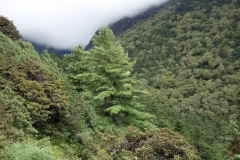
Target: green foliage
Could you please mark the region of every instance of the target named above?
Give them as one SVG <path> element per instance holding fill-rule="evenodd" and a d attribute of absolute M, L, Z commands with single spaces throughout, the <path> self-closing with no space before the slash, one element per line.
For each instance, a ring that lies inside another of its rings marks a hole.
<path fill-rule="evenodd" d="M 234 113 L 230 118 L 229 133 L 230 136 L 226 137 L 225 136 L 225 140 L 226 146 L 225 144 L 224 149 L 226 156 L 226 158 L 229 159 L 237 160 L 239 159 L 240 151 L 240 137 L 239 126 L 236 113 L 235 115 Z"/>
<path fill-rule="evenodd" d="M 65 91 L 66 85 L 64 79 L 61 79 L 56 76 L 58 74 L 57 69 L 53 70 L 47 67 L 51 65 L 44 59 L 45 63 L 41 60 L 38 54 L 34 51 L 32 46 L 28 43 L 24 42 L 15 43 L 4 37 L 1 33 L 1 50 L 1 54 L 3 61 L 1 69 L 1 75 L 3 78 L 2 82 L 4 86 L 7 86 L 13 90 L 17 94 L 22 98 L 22 103 L 30 114 L 31 118 L 31 124 L 43 121 L 57 122 L 62 117 L 67 114 L 68 102 L 67 103 L 68 96 L 66 90 Z"/>
<path fill-rule="evenodd" d="M 102 115 L 107 113 L 111 116 L 114 123 L 116 124 L 129 125 L 129 124 L 136 125 L 140 127 L 154 127 L 150 121 L 155 117 L 144 112 L 144 106 L 137 102 L 138 94 L 144 93 L 132 86 L 138 82 L 130 76 L 131 71 L 134 65 L 134 62 L 129 62 L 128 56 L 124 52 L 123 48 L 119 44 L 114 41 L 115 37 L 110 29 L 106 27 L 99 32 L 99 35 L 95 35 L 93 39 L 94 48 L 88 52 L 79 47 L 74 49 L 72 55 L 66 56 L 63 58 L 71 60 L 69 64 L 67 70 L 70 74 L 70 78 L 78 91 L 82 91 L 81 96 L 88 101 L 88 105 L 92 105 L 92 106 L 97 108 L 97 112 Z"/>
<path fill-rule="evenodd" d="M 22 102 L 22 98 L 14 93 L 10 88 L 6 87 L 5 89 L 1 90 L 0 91 L 0 113 L 1 119 L 0 117 L 1 122 L 0 127 L 0 145 L 6 146 L 9 142 L 9 140 L 11 140 L 15 141 L 23 139 L 25 137 L 30 134 L 36 134 L 37 130 L 33 128 L 31 121 L 30 115 L 26 108 L 23 104 Z"/>
<path fill-rule="evenodd" d="M 22 155 L 21 159 L 35 158 L 48 159 L 64 159 L 47 154 L 50 149 L 51 143 L 47 144 L 46 148 L 38 145 L 21 142 L 30 137 L 35 136 L 39 138 L 51 135 L 54 142 L 60 139 L 64 149 L 64 154 L 72 157 L 71 159 L 76 159 L 74 156 L 79 149 L 81 145 L 72 144 L 74 139 L 70 132 L 69 105 L 68 87 L 70 86 L 66 81 L 66 77 L 57 66 L 46 50 L 40 57 L 31 44 L 23 41 L 19 41 L 15 42 L 0 32 L 0 55 L 1 59 L 0 68 L 0 114 L 1 118 L 0 129 L 0 135 L 1 159 L 16 159 L 18 155 Z"/>
<path fill-rule="evenodd" d="M 66 159 L 62 157 L 60 159 L 60 155 L 56 155 L 57 151 L 53 146 L 52 147 L 48 139 L 42 139 L 38 141 L 27 142 L 15 143 L 14 143 L 6 147 L 2 150 L 0 152 L 0 158 L 3 160 L 17 160 L 15 159 L 22 160 L 49 160 Z"/>
<path fill-rule="evenodd" d="M 193 146 L 190 145 L 185 138 L 178 133 L 174 132 L 169 129 L 165 128 L 154 130 L 149 130 L 144 133 L 138 129 L 134 127 L 128 127 L 125 134 L 125 140 L 118 142 L 116 137 L 112 136 L 112 138 L 107 141 L 110 150 L 115 158 L 132 157 L 136 157 L 133 159 L 193 159 L 191 160 L 198 159 L 196 152 Z"/>
<path fill-rule="evenodd" d="M 239 46 L 240 29 L 239 2 L 232 0 L 216 0 L 206 1 L 172 0 L 172 1 L 154 10 L 151 15 L 117 37 L 132 59 L 128 55 L 115 38 L 111 30 L 107 27 L 102 29 L 93 39 L 94 48 L 86 52 L 81 46 L 75 47 L 72 53 L 64 56 L 61 61 L 45 50 L 40 57 L 31 44 L 23 41 L 11 41 L 19 39 L 19 34 L 13 24 L 4 17 L 0 17 L 0 71 L 0 159 L 14 159 L 18 158 L 27 159 L 63 159 L 67 157 L 72 159 L 198 159 L 196 152 L 200 155 L 202 159 L 239 159 L 239 135 L 236 122 L 232 128 L 227 126 L 229 115 L 239 114 L 240 73 Z M 33 135 L 40 139 L 48 135 L 50 140 L 39 142 L 27 142 L 27 139 Z M 228 137 L 226 142 L 218 137 Z M 226 145 L 224 152 L 219 146 Z M 148 130 L 157 126 L 161 129 Z M 131 125 L 139 128 L 128 127 Z M 132 76 L 135 71 L 136 77 Z"/>
<path fill-rule="evenodd" d="M 12 21 L 9 21 L 6 17 L 0 16 L 0 32 L 1 32 L 12 39 L 13 40 L 15 41 L 20 39 L 20 35 L 19 32 L 14 25 Z"/>
<path fill-rule="evenodd" d="M 52 72 L 56 74 L 59 78 L 63 78 L 63 74 L 61 77 L 61 72 L 59 66 L 58 68 L 58 64 L 52 59 L 50 52 L 49 54 L 47 50 L 44 50 L 42 54 L 41 53 L 41 58 L 43 61 L 45 65 L 49 72 Z"/>
<path fill-rule="evenodd" d="M 145 86 L 141 86 L 143 89 L 147 87 L 152 96 L 146 97 L 141 97 L 143 104 L 149 106 L 149 112 L 157 115 L 156 125 L 164 127 L 169 127 L 185 135 L 197 149 L 203 159 L 223 159 L 223 155 L 221 150 L 218 146 L 224 142 L 218 138 L 227 134 L 227 126 L 229 115 L 238 114 L 240 84 L 238 80 L 239 74 L 239 19 L 236 13 L 239 13 L 239 6 L 235 0 L 223 1 L 214 0 L 208 1 L 188 1 L 181 0 L 177 1 L 172 1 L 166 4 L 151 17 L 142 21 L 137 25 L 121 34 L 117 38 L 129 54 L 132 59 L 136 60 L 136 65 L 134 71 L 138 77 L 146 81 Z"/>

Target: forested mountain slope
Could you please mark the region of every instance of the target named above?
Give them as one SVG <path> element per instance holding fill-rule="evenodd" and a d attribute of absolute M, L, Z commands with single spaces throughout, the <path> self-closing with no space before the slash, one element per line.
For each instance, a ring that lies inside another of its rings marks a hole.
<path fill-rule="evenodd" d="M 70 54 L 65 54 L 61 60 L 54 57 L 45 50 L 40 56 L 35 50 L 31 44 L 20 39 L 19 33 L 13 23 L 0 15 L 0 160 L 51 159 L 98 159 L 102 160 L 109 159 L 165 159 L 200 159 L 213 160 L 238 159 L 240 154 L 239 108 L 240 98 L 239 70 L 240 66 L 239 54 L 240 26 L 240 0 L 205 0 L 201 1 L 179 0 L 173 0 L 160 7 L 154 8 L 144 19 L 138 20 L 127 30 L 116 27 L 117 33 L 117 42 L 111 29 L 107 27 L 103 28 L 93 39 L 93 47 L 87 51 L 80 46 L 76 46 Z"/>
<path fill-rule="evenodd" d="M 143 21 L 157 13 L 162 7 L 163 6 L 154 6 L 156 7 L 151 7 L 151 8 L 141 13 L 140 14 L 133 17 L 127 17 L 123 18 L 120 20 L 109 25 L 109 26 L 112 30 L 115 36 L 119 36 L 117 35 L 121 34 L 127 30 L 135 26 L 136 25 L 140 25 L 142 21 Z M 93 47 L 92 41 L 90 41 L 88 45 L 84 48 L 87 50 L 88 50 Z M 96 31 L 96 33 L 97 35 L 99 31 Z"/>
<path fill-rule="evenodd" d="M 148 112 L 148 107 L 144 105 L 140 98 L 146 99 L 149 93 L 140 87 L 138 88 L 139 81 L 131 74 L 135 62 L 130 62 L 127 54 L 118 42 L 115 41 L 115 37 L 112 31 L 107 27 L 103 28 L 93 39 L 94 46 L 91 50 L 86 51 L 80 46 L 75 47 L 72 53 L 64 56 L 62 60 L 58 59 L 56 63 L 46 49 L 40 56 L 35 50 L 32 44 L 21 39 L 16 28 L 11 21 L 4 17 L 0 17 L 0 30 L 0 64 L 0 159 L 5 160 L 34 160 L 38 159 L 45 160 L 56 160 L 107 159 L 111 160 L 116 159 L 188 159 L 196 160 L 199 157 L 195 149 L 187 140 L 184 136 L 168 128 L 159 128 L 155 120 L 156 116 Z M 5 33 L 5 29 L 10 31 Z"/>
<path fill-rule="evenodd" d="M 137 24 L 138 25 L 143 21 L 154 15 L 160 10 L 161 10 L 162 6 L 162 5 L 158 6 L 152 7 L 151 8 L 141 13 L 140 14 L 133 17 L 126 17 L 110 25 L 110 29 L 111 28 L 113 32 L 116 36 L 124 32 L 128 29 L 132 28 L 133 27 Z"/>
<path fill-rule="evenodd" d="M 223 136 L 228 134 L 232 131 L 228 127 L 230 118 L 234 117 L 238 120 L 240 97 L 240 75 L 239 71 L 240 67 L 240 1 L 232 0 L 212 0 L 200 1 L 174 0 L 165 5 L 154 15 L 137 25 L 121 34 L 117 38 L 129 54 L 130 57 L 137 62 L 134 69 L 137 74 L 138 78 L 141 78 L 145 85 L 151 85 L 152 94 L 156 101 L 155 105 L 148 101 L 149 105 L 155 106 L 151 110 L 156 113 L 160 124 L 164 126 L 173 126 L 177 124 L 176 119 L 180 120 L 182 126 L 185 126 L 181 132 L 185 135 L 195 144 L 203 159 L 220 159 L 219 154 L 219 147 Z M 170 113 L 174 116 L 170 118 Z M 152 97 L 148 100 L 152 101 Z"/>

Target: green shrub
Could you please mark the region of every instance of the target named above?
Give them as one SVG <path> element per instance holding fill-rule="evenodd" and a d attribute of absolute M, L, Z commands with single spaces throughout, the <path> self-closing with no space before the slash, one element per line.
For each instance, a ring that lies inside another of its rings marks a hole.
<path fill-rule="evenodd" d="M 0 159 L 5 160 L 54 160 L 58 159 L 58 158 L 54 156 L 53 148 L 51 146 L 38 144 L 27 143 L 21 142 L 23 143 L 16 142 L 18 143 L 14 143 L 9 146 L 5 147 L 1 152 L 0 150 Z"/>

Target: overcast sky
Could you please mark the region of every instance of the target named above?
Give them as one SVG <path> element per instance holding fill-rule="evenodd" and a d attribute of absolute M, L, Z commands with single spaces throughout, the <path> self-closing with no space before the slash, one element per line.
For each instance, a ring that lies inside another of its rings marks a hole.
<path fill-rule="evenodd" d="M 108 25 L 122 18 L 127 16 L 131 17 L 153 6 L 160 5 L 168 1 L 169 0 L 0 0 L 0 15 L 2 15 L 13 21 L 22 36 L 26 39 L 36 43 L 46 45 L 60 49 L 71 49 L 79 44 L 83 46 L 87 45 L 97 29 Z"/>

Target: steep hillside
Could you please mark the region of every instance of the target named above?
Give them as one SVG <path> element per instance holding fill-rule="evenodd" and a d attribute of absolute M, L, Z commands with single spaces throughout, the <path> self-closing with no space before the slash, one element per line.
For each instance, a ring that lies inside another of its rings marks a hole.
<path fill-rule="evenodd" d="M 149 89 L 153 93 L 153 97 L 149 97 L 149 102 L 154 96 L 156 104 L 147 103 L 152 106 L 154 106 L 151 110 L 156 113 L 159 112 L 158 119 L 160 124 L 164 126 L 168 125 L 173 126 L 177 123 L 174 119 L 178 119 L 185 128 L 181 132 L 187 136 L 197 148 L 203 159 L 220 159 L 219 146 L 221 139 L 231 131 L 227 127 L 232 116 L 238 119 L 240 98 L 240 85 L 239 81 L 240 77 L 239 71 L 240 67 L 240 2 L 232 0 L 214 0 L 198 1 L 174 0 L 165 5 L 154 15 L 137 25 L 121 34 L 117 37 L 132 59 L 136 61 L 135 71 L 140 79 L 141 78 L 145 85 L 149 85 L 154 88 Z M 170 113 L 175 117 L 169 118 Z"/>
<path fill-rule="evenodd" d="M 99 35 L 95 35 L 93 41 L 94 46 L 90 51 L 86 51 L 80 46 L 75 47 L 72 53 L 64 56 L 63 59 L 57 61 L 64 67 L 60 69 L 46 49 L 40 56 L 35 50 L 32 44 L 19 39 L 15 40 L 10 38 L 11 34 L 3 34 L 0 29 L 0 150 L 0 160 L 34 160 L 38 159 L 47 160 L 56 160 L 107 159 L 111 160 L 116 159 L 186 159 L 198 160 L 198 156 L 196 150 L 188 141 L 184 136 L 168 128 L 159 128 L 154 120 L 156 119 L 155 115 L 149 113 L 146 106 L 140 100 L 140 96 L 147 99 L 148 92 L 137 86 L 138 80 L 130 74 L 135 63 L 129 61 L 129 57 L 119 43 L 115 41 L 115 37 L 110 28 L 106 27 L 99 32 Z M 11 25 L 11 21 L 7 20 Z"/>
<path fill-rule="evenodd" d="M 161 4 L 160 6 L 152 7 L 149 9 L 140 14 L 133 17 L 126 17 L 110 25 L 110 27 L 116 36 L 126 31 L 126 30 L 136 26 L 136 25 L 140 25 L 142 21 L 143 21 L 154 15 L 161 10 L 162 6 Z"/>
<path fill-rule="evenodd" d="M 152 7 L 149 9 L 141 13 L 140 14 L 133 17 L 127 17 L 123 18 L 120 20 L 116 22 L 109 25 L 109 26 L 112 30 L 115 36 L 117 36 L 121 34 L 127 30 L 133 27 L 136 27 L 137 25 L 141 25 L 141 21 L 142 22 L 152 16 L 156 14 L 162 7 L 161 4 L 160 6 Z M 88 45 L 84 48 L 87 50 L 88 50 L 93 47 L 92 41 L 90 41 Z M 98 32 L 97 30 L 95 34 L 98 34 L 99 30 Z"/>

